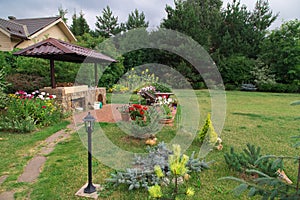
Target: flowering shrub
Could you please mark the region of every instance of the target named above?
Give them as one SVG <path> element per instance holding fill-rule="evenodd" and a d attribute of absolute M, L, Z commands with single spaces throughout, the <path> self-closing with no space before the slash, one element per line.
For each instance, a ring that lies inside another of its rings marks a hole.
<path fill-rule="evenodd" d="M 131 116 L 131 121 L 127 122 L 120 122 L 120 125 L 132 136 L 136 138 L 147 138 L 151 135 L 155 135 L 156 133 L 159 129 L 159 122 L 160 116 L 156 109 L 152 107 L 148 107 L 137 104 L 132 105 L 128 107 L 130 118 Z"/>
<path fill-rule="evenodd" d="M 1 117 L 0 130 L 3 130 L 17 132 L 29 132 L 34 130 L 34 129 L 50 125 L 59 121 L 62 117 L 61 109 L 57 103 L 53 100 L 57 97 L 44 92 L 37 91 L 30 93 L 23 91 L 19 91 L 14 94 L 7 95 L 9 98 L 7 106 L 4 113 Z"/>
<path fill-rule="evenodd" d="M 156 88 L 155 87 L 150 85 L 151 86 L 148 86 L 140 88 L 140 89 L 137 93 L 137 94 L 141 94 L 141 93 L 146 91 L 152 93 L 153 95 L 156 91 Z"/>
<path fill-rule="evenodd" d="M 144 106 L 137 104 L 133 104 L 133 105 L 129 107 L 129 113 L 132 120 L 136 120 L 137 118 L 138 117 L 144 120 L 145 119 L 145 115 L 147 112 L 148 108 Z"/>

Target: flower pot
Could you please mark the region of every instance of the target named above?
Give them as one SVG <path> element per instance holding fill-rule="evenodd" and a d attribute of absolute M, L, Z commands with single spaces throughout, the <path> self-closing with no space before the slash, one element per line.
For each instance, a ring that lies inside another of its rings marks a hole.
<path fill-rule="evenodd" d="M 162 124 L 169 124 L 173 122 L 173 119 L 161 119 L 160 122 Z"/>
<path fill-rule="evenodd" d="M 121 113 L 121 117 L 122 121 L 129 121 L 130 117 L 128 113 Z"/>

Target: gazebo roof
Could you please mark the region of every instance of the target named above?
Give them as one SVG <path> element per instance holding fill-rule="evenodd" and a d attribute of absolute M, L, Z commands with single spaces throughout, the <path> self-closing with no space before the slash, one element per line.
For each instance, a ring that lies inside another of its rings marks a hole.
<path fill-rule="evenodd" d="M 72 62 L 78 63 L 87 62 L 92 63 L 113 62 L 117 62 L 113 58 L 97 52 L 91 49 L 86 48 L 69 43 L 57 39 L 51 38 L 42 41 L 21 50 L 14 53 L 14 55 L 42 58 L 52 60 Z"/>

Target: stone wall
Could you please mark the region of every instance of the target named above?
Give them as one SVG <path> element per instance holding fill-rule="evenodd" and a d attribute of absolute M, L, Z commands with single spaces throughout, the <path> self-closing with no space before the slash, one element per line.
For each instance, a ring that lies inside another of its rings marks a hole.
<path fill-rule="evenodd" d="M 64 111 L 71 111 L 77 109 L 81 109 L 85 110 L 92 109 L 95 102 L 97 102 L 101 101 L 104 106 L 106 103 L 106 89 L 104 88 L 90 88 L 89 89 L 87 85 L 80 85 L 82 86 L 62 87 L 58 87 L 54 89 L 50 87 L 46 87 L 40 90 L 41 92 L 45 92 L 54 95 L 56 95 L 56 101 L 61 104 L 62 107 Z"/>

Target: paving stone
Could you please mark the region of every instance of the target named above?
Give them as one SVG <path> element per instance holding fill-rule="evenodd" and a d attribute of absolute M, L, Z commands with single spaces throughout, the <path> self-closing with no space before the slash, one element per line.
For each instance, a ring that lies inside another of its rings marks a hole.
<path fill-rule="evenodd" d="M 32 181 L 36 180 L 40 173 L 41 168 L 45 162 L 46 161 L 46 157 L 44 156 L 37 156 L 33 158 L 29 161 L 29 162 L 25 168 L 25 169 L 22 175 L 18 178 L 18 182 L 34 182 Z"/>
<path fill-rule="evenodd" d="M 98 199 L 98 191 L 99 191 L 103 190 L 103 186 L 102 188 L 99 184 L 93 184 L 96 188 L 96 192 L 90 194 L 86 193 L 84 193 L 84 188 L 86 188 L 87 184 L 87 183 L 79 189 L 76 193 L 75 195 L 77 196 L 90 198 L 97 199 Z"/>
<path fill-rule="evenodd" d="M 0 200 L 14 200 L 14 192 L 12 191 L 6 191 L 8 192 L 4 192 L 0 194 Z"/>
<path fill-rule="evenodd" d="M 9 175 L 4 175 L 0 177 L 0 185 L 5 181 L 8 176 Z"/>

